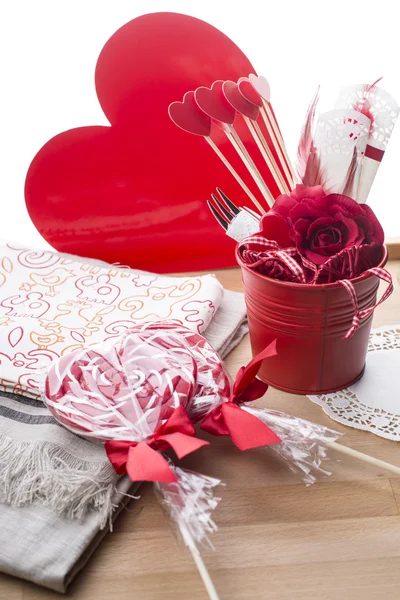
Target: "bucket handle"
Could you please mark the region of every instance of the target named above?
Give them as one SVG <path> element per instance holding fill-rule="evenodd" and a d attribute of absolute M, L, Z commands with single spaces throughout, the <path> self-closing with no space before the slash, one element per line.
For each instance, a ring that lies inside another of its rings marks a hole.
<path fill-rule="evenodd" d="M 351 339 L 358 328 L 361 320 L 367 317 L 382 303 L 392 294 L 394 288 L 391 274 L 385 269 L 378 267 L 374 267 L 367 270 L 366 272 L 374 275 L 389 284 L 379 301 L 373 306 L 360 311 L 358 305 L 356 290 L 350 280 L 339 280 L 338 282 L 346 289 L 354 309 L 352 324 L 343 339 Z"/>

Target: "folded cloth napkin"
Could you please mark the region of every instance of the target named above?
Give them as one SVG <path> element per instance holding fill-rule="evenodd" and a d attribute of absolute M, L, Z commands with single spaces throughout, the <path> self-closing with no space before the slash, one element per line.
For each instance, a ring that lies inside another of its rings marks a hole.
<path fill-rule="evenodd" d="M 84 565 L 110 526 L 108 515 L 114 506 L 113 519 L 126 501 L 131 482 L 125 477 L 118 479 L 107 459 L 103 447 L 83 440 L 59 426 L 42 403 L 35 398 L 38 394 L 35 372 L 16 385 L 13 381 L 15 370 L 10 370 L 10 361 L 6 360 L 0 367 L 4 376 L 0 393 L 0 506 L 0 571 L 29 580 L 63 593 L 74 576 Z M 17 289 L 30 279 L 31 270 L 23 271 L 29 275 L 21 281 L 21 270 L 14 263 L 37 262 L 34 272 L 42 272 L 37 264 L 54 264 L 59 255 L 20 249 L 3 248 L 0 276 L 4 288 L 16 268 L 20 274 L 13 279 L 15 287 L 0 295 L 1 307 L 9 311 L 3 300 L 14 308 L 12 314 L 1 313 L 0 320 L 0 341 L 0 360 L 14 352 L 14 362 L 18 365 L 32 350 L 28 344 L 20 354 L 14 350 L 25 339 L 31 339 L 41 319 L 26 310 L 39 309 L 40 300 L 53 306 L 53 296 L 42 298 L 26 298 L 32 291 Z M 203 306 L 220 306 L 214 318 L 210 323 L 210 313 L 190 306 L 188 312 L 181 309 L 198 300 L 185 297 L 173 307 L 174 317 L 197 329 L 205 328 L 204 335 L 224 357 L 247 332 L 243 294 L 223 290 L 213 277 L 206 281 L 208 296 L 199 301 Z M 161 302 L 161 298 L 154 301 L 154 294 L 182 293 L 186 286 L 198 285 L 197 280 L 203 285 L 204 278 L 161 278 L 124 269 L 125 278 L 133 288 L 140 281 L 139 292 L 148 291 L 155 282 L 159 290 L 154 292 L 152 302 Z M 88 274 L 87 287 L 97 278 L 114 270 L 110 266 L 100 267 L 97 261 L 80 262 L 74 257 L 69 257 L 68 269 L 78 271 L 82 266 L 103 269 Z M 64 345 L 70 331 L 65 320 L 58 319 L 61 333 L 54 331 L 55 326 L 49 318 L 54 333 L 61 337 L 52 347 L 62 352 L 69 347 Z M 114 320 L 108 330 L 109 321 L 95 322 L 104 334 L 113 337 L 129 326 L 129 315 L 113 330 Z M 102 334 L 87 327 L 89 343 Z M 125 298 L 134 296 L 131 290 L 127 290 Z M 18 326 L 24 331 L 20 340 Z M 21 300 L 21 292 L 25 292 L 25 301 Z M 61 287 L 59 297 L 65 298 Z M 210 301 L 210 290 L 214 295 Z M 91 296 L 92 308 L 95 303 Z"/>
<path fill-rule="evenodd" d="M 172 277 L 136 273 L 129 269 L 115 268 L 109 265 L 95 265 L 51 252 L 28 249 L 14 243 L 2 243 L 0 247 L 0 287 L 1 291 L 0 316 L 0 384 L 5 391 L 21 393 L 33 397 L 38 397 L 38 371 L 62 354 L 118 336 L 131 325 L 132 321 L 165 320 L 176 320 L 200 333 L 208 327 L 223 298 L 223 288 L 213 275 L 194 277 Z"/>

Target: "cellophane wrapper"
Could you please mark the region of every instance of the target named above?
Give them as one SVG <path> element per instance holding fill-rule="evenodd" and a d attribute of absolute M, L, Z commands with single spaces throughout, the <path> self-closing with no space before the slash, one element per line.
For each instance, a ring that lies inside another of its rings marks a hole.
<path fill-rule="evenodd" d="M 101 344 L 75 351 L 62 357 L 52 365 L 45 378 L 43 399 L 56 419 L 71 431 L 90 440 L 103 443 L 109 440 L 146 441 L 165 423 L 177 407 L 183 406 L 191 416 L 195 412 L 197 421 L 204 416 L 212 405 L 224 401 L 229 397 L 231 385 L 229 377 L 218 354 L 202 336 L 176 322 L 149 322 L 134 325 L 120 337 L 112 338 Z M 205 543 L 215 527 L 210 515 L 220 499 L 214 498 L 213 490 L 221 481 L 174 467 L 178 483 L 156 483 L 155 488 L 159 499 L 182 535 L 185 542 Z"/>
<path fill-rule="evenodd" d="M 324 461 L 328 458 L 326 443 L 335 441 L 340 437 L 340 433 L 321 425 L 282 412 L 269 409 L 252 407 L 246 405 L 242 408 L 259 419 L 277 434 L 282 439 L 280 443 L 270 445 L 268 448 L 284 460 L 290 470 L 300 473 L 304 482 L 307 486 L 316 482 L 318 477 L 331 474 L 331 472 L 322 467 Z"/>
<path fill-rule="evenodd" d="M 231 384 L 229 377 L 218 354 L 202 336 L 175 322 L 148 322 L 134 325 L 119 338 L 113 338 L 101 344 L 84 348 L 63 356 L 51 366 L 45 381 L 44 400 L 52 414 L 67 428 L 77 434 L 93 440 L 103 442 L 110 440 L 145 441 L 167 420 L 178 406 L 183 406 L 196 421 L 208 412 L 210 406 L 225 400 L 229 397 Z"/>
<path fill-rule="evenodd" d="M 177 482 L 167 483 L 158 482 L 154 484 L 155 492 L 160 504 L 168 515 L 186 546 L 193 546 L 193 542 L 198 546 L 213 548 L 209 535 L 217 531 L 217 527 L 213 520 L 212 515 L 220 500 L 214 493 L 215 488 L 221 484 L 221 480 L 182 469 L 176 466 L 172 466 L 178 480 Z"/>

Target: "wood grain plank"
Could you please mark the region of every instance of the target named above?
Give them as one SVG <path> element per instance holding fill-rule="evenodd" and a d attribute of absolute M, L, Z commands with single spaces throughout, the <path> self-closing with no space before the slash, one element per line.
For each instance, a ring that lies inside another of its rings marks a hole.
<path fill-rule="evenodd" d="M 220 528 L 213 540 L 217 551 L 203 554 L 222 600 L 310 600 L 398 600 L 400 596 L 400 480 L 375 467 L 332 453 L 329 465 L 332 475 L 309 488 L 302 486 L 297 475 L 290 473 L 266 448 L 242 453 L 226 438 L 217 438 L 211 446 L 182 461 L 183 466 L 224 479 L 227 488 L 221 490 L 222 501 L 214 516 Z M 131 503 L 128 511 L 124 511 L 116 523 L 114 533 L 108 536 L 71 587 L 69 597 L 78 600 L 205 600 L 206 595 L 190 557 L 177 542 L 163 513 L 154 498 L 150 485 L 144 485 L 140 491 L 140 499 Z M 321 409 L 306 398 L 270 389 L 258 405 L 279 409 L 333 428 L 344 434 L 340 442 L 382 459 L 400 465 L 399 445 L 376 436 L 334 423 Z M 394 276 L 396 290 L 392 297 L 376 311 L 374 326 L 400 322 L 400 262 L 390 261 L 388 267 Z M 228 356 L 227 365 L 232 374 L 251 357 L 248 337 Z M 22 592 L 22 600 L 54 600 L 61 596 L 28 583 L 17 582 Z M 229 289 L 242 290 L 239 269 L 215 272 L 218 279 Z M 11 595 L 19 590 L 11 578 L 1 577 L 0 599 L 20 600 L 21 595 Z"/>
<path fill-rule="evenodd" d="M 388 256 L 390 261 L 395 260 L 400 260 L 400 238 L 392 238 L 388 240 L 387 240 L 386 244 L 388 251 Z"/>
<path fill-rule="evenodd" d="M 23 594 L 23 582 L 17 579 L 7 575 L 1 573 L 0 582 L 0 600 L 22 600 Z"/>

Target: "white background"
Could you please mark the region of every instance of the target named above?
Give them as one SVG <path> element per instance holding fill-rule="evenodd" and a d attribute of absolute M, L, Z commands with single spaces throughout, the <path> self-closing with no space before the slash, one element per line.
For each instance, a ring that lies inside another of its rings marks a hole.
<path fill-rule="evenodd" d="M 108 124 L 95 97 L 94 72 L 97 57 L 106 40 L 123 24 L 144 13 L 162 11 L 180 12 L 201 18 L 220 29 L 238 44 L 247 55 L 258 72 L 268 77 L 272 90 L 272 101 L 292 156 L 294 155 L 305 111 L 318 83 L 324 86 L 320 110 L 332 108 L 339 87 L 346 84 L 372 82 L 383 74 L 382 86 L 400 101 L 399 47 L 398 17 L 394 13 L 397 0 L 379 0 L 375 2 L 290 0 L 228 2 L 215 0 L 130 1 L 126 0 L 14 0 L 0 3 L 0 69 L 1 77 L 0 100 L 0 200 L 2 204 L 0 223 L 0 237 L 19 241 L 39 247 L 48 247 L 30 221 L 25 207 L 23 191 L 25 175 L 32 157 L 50 137 L 68 128 L 92 124 Z M 369 203 L 383 223 L 387 237 L 400 236 L 399 160 L 400 150 L 400 123 L 393 135 L 370 196 Z"/>

